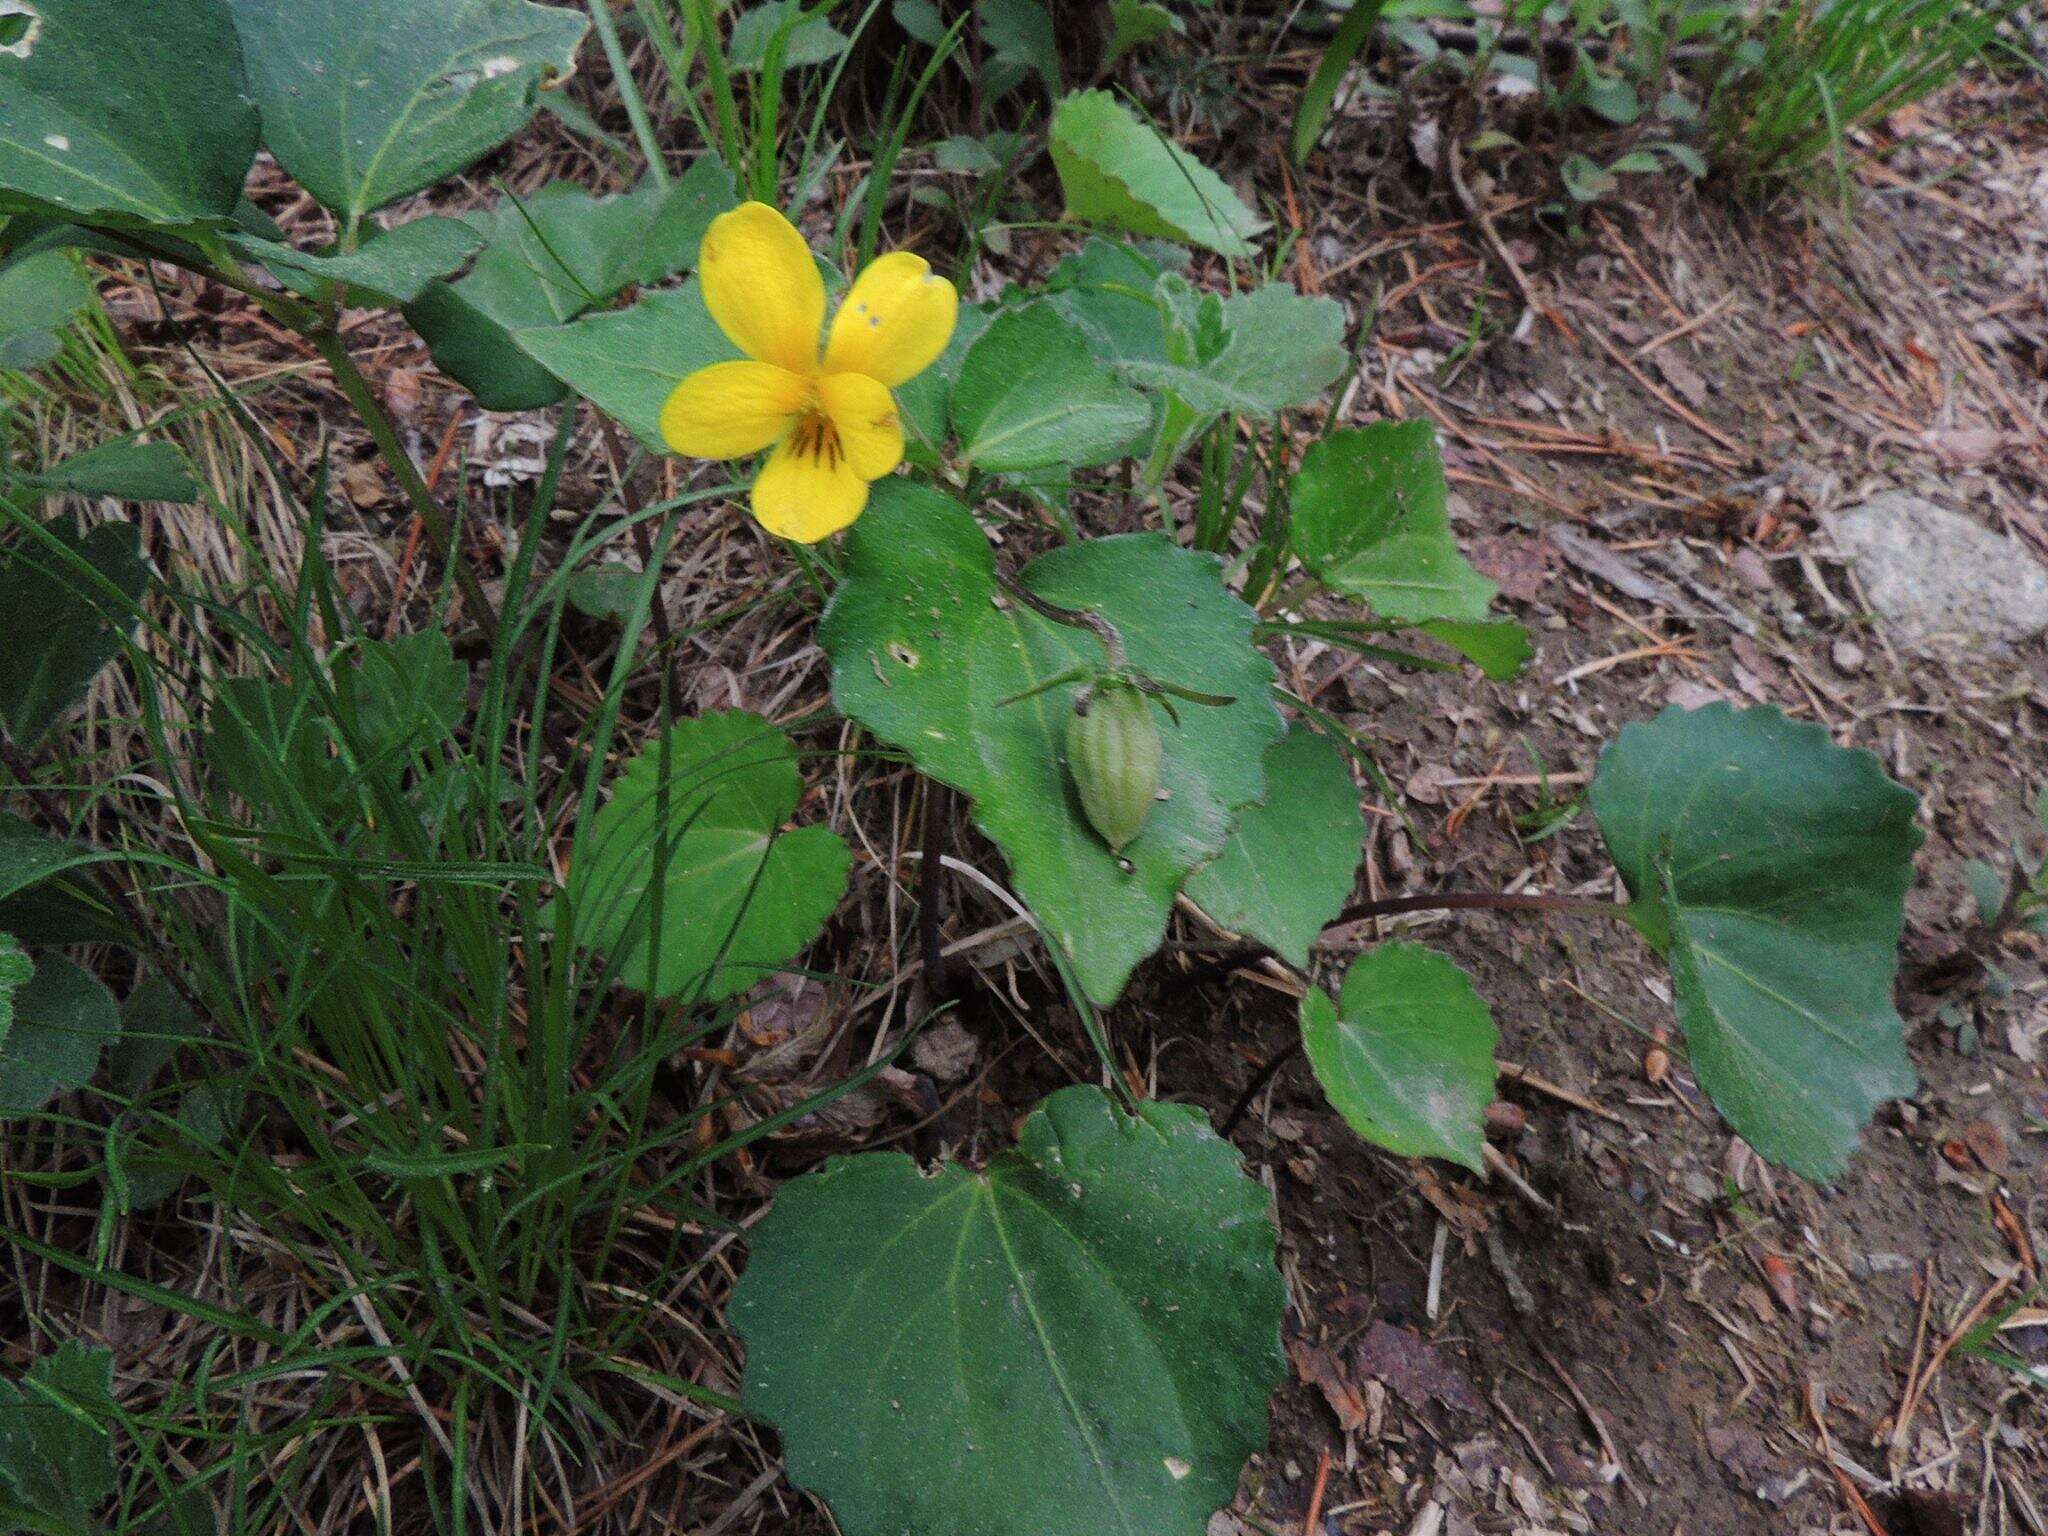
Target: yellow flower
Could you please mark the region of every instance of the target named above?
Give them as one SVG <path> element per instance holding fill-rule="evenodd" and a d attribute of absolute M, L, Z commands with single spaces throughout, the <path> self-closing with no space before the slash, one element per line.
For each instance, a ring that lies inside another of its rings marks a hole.
<path fill-rule="evenodd" d="M 883 255 L 863 270 L 842 303 L 820 354 L 826 299 L 821 272 L 800 234 L 775 208 L 750 201 L 714 220 L 703 240 L 698 273 L 706 306 L 721 329 L 748 359 L 703 367 L 682 380 L 664 404 L 660 425 L 665 442 L 679 454 L 730 460 L 773 448 L 752 489 L 752 513 L 772 534 L 812 543 L 854 522 L 867 503 L 870 482 L 892 472 L 903 459 L 904 437 L 891 390 L 926 369 L 946 347 L 956 324 L 958 299 L 952 284 L 932 274 L 926 260 L 905 251 Z"/>

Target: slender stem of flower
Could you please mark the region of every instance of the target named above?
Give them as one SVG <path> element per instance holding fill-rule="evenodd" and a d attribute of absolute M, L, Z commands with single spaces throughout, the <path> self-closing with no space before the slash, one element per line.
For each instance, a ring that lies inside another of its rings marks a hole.
<path fill-rule="evenodd" d="M 945 790 L 936 780 L 925 778 L 921 841 L 922 851 L 918 894 L 920 942 L 924 953 L 926 988 L 933 1006 L 953 1000 L 954 992 L 942 943 L 941 922 L 942 863 L 941 849 L 944 833 Z"/>
<path fill-rule="evenodd" d="M 373 392 L 334 330 L 320 327 L 309 335 L 342 391 L 369 430 L 378 449 L 425 530 L 437 556 L 450 571 L 486 638 L 495 641 L 499 620 L 474 573 L 460 555 L 448 517 L 438 503 Z"/>
<path fill-rule="evenodd" d="M 627 472 L 629 466 L 627 452 L 615 424 L 609 416 L 599 413 L 598 420 L 622 504 L 631 523 L 635 547 L 644 572 L 650 569 L 655 559 L 652 531 L 647 520 L 641 516 L 644 506 Z M 668 682 L 672 712 L 680 717 L 683 712 L 680 684 L 672 665 L 672 635 L 668 610 L 657 573 L 653 589 L 653 604 L 650 620 L 658 649 L 665 659 L 662 673 Z"/>

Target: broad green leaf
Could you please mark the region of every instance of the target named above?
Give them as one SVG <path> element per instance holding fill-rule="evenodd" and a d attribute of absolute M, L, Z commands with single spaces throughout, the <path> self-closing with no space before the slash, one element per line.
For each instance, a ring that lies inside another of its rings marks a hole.
<path fill-rule="evenodd" d="M 1221 857 L 1194 873 L 1186 887 L 1188 896 L 1223 927 L 1259 940 L 1296 966 L 1306 968 L 1315 937 L 1341 912 L 1353 889 L 1366 833 L 1360 799 L 1344 754 L 1326 738 L 1298 724 L 1266 753 L 1266 802 L 1243 810 Z"/>
<path fill-rule="evenodd" d="M 979 35 L 989 51 L 991 64 L 1005 66 L 1014 80 L 1028 73 L 1037 75 L 1050 100 L 1058 98 L 1062 85 L 1058 42 L 1052 18 L 1041 0 L 979 0 L 976 7 Z"/>
<path fill-rule="evenodd" d="M 256 148 L 256 112 L 247 99 L 235 31 L 219 0 L 10 0 L 4 10 L 29 18 L 19 38 L 0 48 L 0 209 L 38 208 L 110 225 L 177 225 L 226 219 L 235 207 Z"/>
<path fill-rule="evenodd" d="M 0 727 L 25 747 L 34 745 L 80 699 L 102 668 L 118 654 L 134 619 L 128 607 L 141 596 L 147 580 L 135 526 L 124 523 L 101 524 L 80 539 L 68 517 L 44 525 L 43 532 L 63 549 L 61 554 L 25 532 L 0 552 L 0 614 L 5 614 L 13 636 L 0 658 Z"/>
<path fill-rule="evenodd" d="M 1303 297 L 1285 283 L 1272 283 L 1248 293 L 1220 299 L 1205 295 L 1200 302 L 1197 342 L 1203 352 L 1192 362 L 1158 364 L 1135 359 L 1124 364 L 1125 375 L 1142 384 L 1174 393 L 1190 410 L 1205 414 L 1230 411 L 1261 417 L 1315 401 L 1344 373 L 1350 360 L 1344 345 L 1345 318 L 1342 306 L 1327 297 Z"/>
<path fill-rule="evenodd" d="M 322 283 L 345 284 L 351 301 L 402 304 L 415 300 L 432 282 L 460 269 L 483 245 L 482 237 L 458 219 L 425 216 L 371 235 L 355 251 L 308 253 L 281 242 L 245 233 L 230 234 L 227 243 L 236 253 L 265 266 L 282 281 L 302 292 L 316 293 Z"/>
<path fill-rule="evenodd" d="M 512 334 L 527 327 L 557 327 L 612 299 L 631 283 L 654 283 L 694 265 L 704 232 L 713 218 L 735 204 L 731 176 L 714 156 L 705 156 L 666 190 L 650 183 L 631 193 L 601 200 L 566 182 L 551 183 L 527 199 L 506 199 L 496 210 L 467 217 L 487 246 L 468 274 L 450 283 L 436 283 L 406 307 L 406 318 L 425 339 L 439 368 L 468 387 L 486 409 L 529 410 L 563 399 L 568 387 L 521 348 Z"/>
<path fill-rule="evenodd" d="M 1419 944 L 1390 942 L 1363 953 L 1347 972 L 1336 1004 L 1320 989 L 1311 989 L 1301 1003 L 1301 1028 L 1310 1064 L 1329 1101 L 1361 1136 L 1402 1156 L 1440 1157 L 1483 1172 L 1484 1116 L 1494 1086 L 1497 1034 L 1490 1011 L 1461 969 L 1448 958 Z"/>
<path fill-rule="evenodd" d="M 1047 284 L 1044 302 L 1087 334 L 1094 356 L 1122 370 L 1130 365 L 1169 366 L 1166 319 L 1156 288 L 1167 268 L 1149 251 L 1103 237 L 1095 237 L 1057 266 Z"/>
<path fill-rule="evenodd" d="M 120 1015 L 114 1000 L 95 978 L 67 958 L 45 954 L 38 962 L 34 976 L 13 994 L 13 1023 L 0 1047 L 0 1120 L 36 1112 L 58 1093 L 81 1087 L 92 1075 L 104 1047 L 119 1035 Z"/>
<path fill-rule="evenodd" d="M 1511 620 L 1480 622 L 1445 620 L 1429 620 L 1419 626 L 1423 632 L 1456 650 L 1477 665 L 1486 677 L 1495 681 L 1504 681 L 1519 675 L 1534 657 L 1534 647 L 1526 627 Z"/>
<path fill-rule="evenodd" d="M 848 1536 L 1201 1536 L 1212 1513 L 1234 1496 L 1243 1462 L 1266 1443 L 1269 1395 L 1286 1374 L 1278 1333 L 1285 1302 L 1267 1196 L 1193 1107 L 1146 1102 L 1129 1118 L 1093 1086 L 1055 1092 L 1023 1124 L 1018 1145 L 978 1173 L 951 1162 L 928 1174 L 899 1152 L 834 1159 L 823 1172 L 790 1181 L 751 1237 L 751 1256 L 729 1312 L 748 1347 L 743 1402 L 781 1429 L 790 1478 L 822 1496 Z"/>
<path fill-rule="evenodd" d="M 13 1021 L 13 1001 L 15 993 L 32 979 L 34 972 L 33 962 L 11 933 L 0 932 L 0 1047 L 3 1047 Z"/>
<path fill-rule="evenodd" d="M 1449 526 L 1446 483 L 1433 429 L 1427 421 L 1379 421 L 1367 427 L 1335 431 L 1307 451 L 1292 486 L 1292 544 L 1304 567 L 1333 590 L 1365 599 L 1387 617 L 1409 621 L 1482 619 L 1497 588 L 1470 566 L 1459 552 Z"/>
<path fill-rule="evenodd" d="M 116 441 L 96 446 L 42 470 L 14 477 L 17 486 L 48 494 L 70 494 L 126 500 L 189 503 L 198 499 L 198 487 L 190 474 L 185 457 L 175 444 L 164 442 L 143 443 Z"/>
<path fill-rule="evenodd" d="M 740 13 L 733 25 L 727 51 L 728 67 L 733 73 L 756 72 L 764 67 L 773 38 L 787 26 L 789 30 L 782 62 L 785 68 L 824 64 L 844 54 L 851 40 L 819 14 L 805 15 L 801 0 L 767 0 Z"/>
<path fill-rule="evenodd" d="M 511 332 L 519 348 L 554 376 L 628 429 L 655 453 L 667 451 L 659 430 L 661 408 L 682 378 L 704 366 L 740 356 L 711 318 L 694 278 L 677 288 L 651 294 L 626 309 L 583 317 L 567 325 L 526 328 Z"/>
<path fill-rule="evenodd" d="M 45 250 L 0 265 L 0 371 L 34 369 L 56 355 L 60 346 L 57 333 L 95 297 L 92 282 L 79 262 L 63 250 Z"/>
<path fill-rule="evenodd" d="M 1916 795 L 1887 779 L 1874 755 L 1838 747 L 1819 725 L 1789 721 L 1777 710 L 1712 704 L 1691 713 L 1677 708 L 1625 729 L 1601 757 L 1589 797 L 1607 845 L 1633 897 L 1629 917 L 1673 967 L 1676 1007 L 1696 1077 L 1738 1132 L 1763 1156 L 1811 1178 L 1830 1180 L 1843 1170 L 1874 1107 L 1916 1087 L 1891 992 L 1914 852 L 1921 842 Z"/>
<path fill-rule="evenodd" d="M 1184 25 L 1167 6 L 1154 0 L 1110 0 L 1111 35 L 1103 57 L 1105 67 L 1113 63 L 1127 51 L 1184 29 Z"/>
<path fill-rule="evenodd" d="M 1036 306 L 999 315 L 968 351 L 951 394 L 951 416 L 965 462 L 989 471 L 1026 471 L 1056 464 L 1075 467 L 1098 464 L 1116 456 L 1151 424 L 1151 408 L 1141 396 L 1092 359 L 1087 339 L 1048 307 Z"/>
<path fill-rule="evenodd" d="M 1071 217 L 1147 235 L 1154 235 L 1204 246 L 1230 258 L 1253 255 L 1252 237 L 1268 228 L 1217 175 L 1173 142 L 1162 130 L 1143 122 L 1105 90 L 1072 93 L 1059 103 L 1052 120 L 1050 147 Z"/>
<path fill-rule="evenodd" d="M 1119 860 L 1086 822 L 1066 774 L 1064 744 L 1076 683 L 1006 705 L 1002 702 L 1080 664 L 1101 666 L 1104 649 L 1091 632 L 1052 622 L 999 592 L 989 541 L 964 507 L 935 490 L 898 478 L 876 483 L 871 505 L 847 537 L 845 577 L 820 627 L 820 640 L 833 662 L 835 701 L 877 736 L 908 751 L 920 769 L 971 797 L 977 822 L 1006 854 L 1016 886 L 1090 997 L 1107 1004 L 1162 937 L 1175 894 L 1190 872 L 1222 853 L 1237 811 L 1265 797 L 1264 755 L 1283 727 L 1268 694 L 1274 669 L 1252 644 L 1253 613 L 1223 586 L 1220 559 L 1178 548 L 1160 533 L 1117 536 L 1059 549 L 1028 566 L 1017 579 L 1049 604 L 1094 610 L 1120 630 L 1133 665 L 1160 681 L 1233 698 L 1225 707 L 1179 704 L 1180 726 L 1163 719 L 1165 796 Z"/>
<path fill-rule="evenodd" d="M 61 841 L 51 837 L 16 815 L 0 810 L 0 900 L 10 899 L 48 880 L 95 863 L 106 862 L 116 857 L 79 843 Z M 19 937 L 21 929 L 10 921 L 9 929 Z"/>
<path fill-rule="evenodd" d="M 291 175 L 353 231 L 364 215 L 463 169 L 519 131 L 536 111 L 536 91 L 550 78 L 568 73 L 588 23 L 577 11 L 516 0 L 228 0 L 241 41 L 250 93 L 260 110 L 263 142 Z"/>
<path fill-rule="evenodd" d="M 756 715 L 713 713 L 672 726 L 665 744 L 654 742 L 624 765 L 572 868 L 568 892 L 577 941 L 613 956 L 626 983 L 660 997 L 688 994 L 712 1001 L 738 993 L 786 964 L 816 937 L 844 893 L 851 857 L 844 843 L 825 826 L 779 831 L 803 794 L 794 746 L 786 735 Z"/>
<path fill-rule="evenodd" d="M 40 1531 L 48 1536 L 98 1536 L 96 1512 L 115 1492 L 117 1473 L 110 1436 L 104 1426 L 114 1415 L 111 1353 L 71 1339 L 30 1365 L 21 1382 L 0 1380 L 0 1515 L 9 1530 Z"/>

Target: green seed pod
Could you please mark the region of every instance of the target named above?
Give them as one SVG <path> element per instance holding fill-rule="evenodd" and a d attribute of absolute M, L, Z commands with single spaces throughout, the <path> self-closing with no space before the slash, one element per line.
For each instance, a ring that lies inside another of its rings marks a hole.
<path fill-rule="evenodd" d="M 1068 724 L 1066 745 L 1069 770 L 1088 821 L 1109 846 L 1117 852 L 1138 835 L 1152 809 L 1161 786 L 1163 745 L 1149 702 L 1135 689 L 1119 680 L 1107 679 L 1081 694 Z"/>

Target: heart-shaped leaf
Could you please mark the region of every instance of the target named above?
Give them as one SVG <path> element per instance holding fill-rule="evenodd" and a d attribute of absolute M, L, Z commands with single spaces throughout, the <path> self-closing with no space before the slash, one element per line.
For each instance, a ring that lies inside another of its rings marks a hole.
<path fill-rule="evenodd" d="M 1193 1108 L 1148 1102 L 1129 1118 L 1092 1086 L 1056 1092 L 1025 1121 L 1018 1146 L 978 1173 L 947 1163 L 928 1176 L 901 1153 L 865 1153 L 788 1183 L 759 1227 L 729 1315 L 749 1346 L 743 1401 L 781 1428 L 791 1479 L 825 1497 L 847 1536 L 1200 1536 L 1211 1514 L 1234 1496 L 1243 1462 L 1266 1441 L 1269 1395 L 1285 1374 L 1278 1333 L 1284 1302 L 1267 1196 Z"/>
<path fill-rule="evenodd" d="M 520 130 L 537 109 L 536 93 L 545 80 L 568 72 L 589 22 L 577 11 L 518 0 L 229 0 L 244 54 L 249 91 L 260 109 L 263 141 L 284 168 L 353 232 L 366 214 L 467 167 Z"/>
<path fill-rule="evenodd" d="M 1187 883 L 1187 895 L 1222 926 L 1260 940 L 1294 965 L 1306 968 L 1314 939 L 1340 913 L 1353 888 L 1366 832 L 1359 796 L 1344 755 L 1332 742 L 1298 724 L 1266 754 L 1267 794 L 1263 804 L 1244 809 L 1221 856 L 1195 873 Z"/>
<path fill-rule="evenodd" d="M 779 832 L 803 793 L 793 744 L 785 734 L 757 716 L 731 711 L 682 722 L 624 765 L 572 868 L 568 894 L 578 941 L 612 955 L 628 984 L 659 997 L 688 993 L 711 1001 L 735 994 L 782 966 L 814 939 L 843 895 L 852 858 L 844 843 L 824 826 Z"/>
<path fill-rule="evenodd" d="M 0 613 L 6 614 L 13 636 L 0 660 L 0 727 L 24 745 L 34 745 L 82 695 L 98 673 L 121 650 L 122 638 L 134 624 L 130 606 L 142 594 L 147 578 L 133 524 L 104 523 L 80 538 L 68 517 L 44 525 L 42 537 L 22 536 L 0 554 Z"/>
<path fill-rule="evenodd" d="M 42 493 L 113 497 L 122 500 L 188 503 L 198 500 L 198 486 L 191 477 L 185 457 L 175 444 L 164 442 L 143 443 L 117 441 L 100 444 L 43 469 L 15 477 L 17 485 Z"/>
<path fill-rule="evenodd" d="M 117 1489 L 117 1473 L 112 1443 L 104 1425 L 117 1415 L 111 1392 L 112 1353 L 73 1340 L 31 1363 L 21 1383 L 0 1380 L 0 1512 L 10 1529 L 82 1536 L 102 1529 L 95 1514 Z"/>
<path fill-rule="evenodd" d="M 1050 149 L 1071 216 L 1139 234 L 1161 236 L 1207 247 L 1227 257 L 1248 257 L 1255 251 L 1250 239 L 1267 227 L 1215 173 L 1173 142 L 1167 132 L 1141 121 L 1108 91 L 1092 90 L 1068 95 L 1055 110 L 1051 127 Z"/>
<path fill-rule="evenodd" d="M 1133 358 L 1124 365 L 1125 376 L 1142 385 L 1171 392 L 1191 410 L 1205 415 L 1228 411 L 1262 417 L 1312 402 L 1343 375 L 1349 360 L 1344 344 L 1345 317 L 1341 305 L 1329 298 L 1302 296 L 1286 283 L 1271 283 L 1247 293 L 1221 299 L 1209 294 L 1195 301 L 1193 314 L 1182 317 L 1193 324 L 1202 355 L 1190 362 L 1158 364 Z"/>
<path fill-rule="evenodd" d="M 561 326 L 593 307 L 610 301 L 630 283 L 655 283 L 695 264 L 703 234 L 713 218 L 734 204 L 731 175 L 714 156 L 704 156 L 666 190 L 650 183 L 631 193 L 601 200 L 568 183 L 551 183 L 525 199 L 508 199 L 493 211 L 468 216 L 468 222 L 487 247 L 468 273 L 454 282 L 434 284 L 406 308 L 407 319 L 427 342 L 438 367 L 467 386 L 487 410 L 528 410 L 556 402 L 567 392 L 564 384 L 519 347 L 511 334 L 524 328 Z"/>
<path fill-rule="evenodd" d="M 1913 1092 L 1916 1083 L 1891 995 L 1913 855 L 1922 840 L 1915 795 L 1887 778 L 1874 755 L 1838 747 L 1821 726 L 1790 721 L 1777 710 L 1712 704 L 1698 710 L 1669 709 L 1650 722 L 1629 725 L 1602 755 L 1589 795 L 1604 838 L 1633 898 L 1629 917 L 1673 967 L 1676 1006 L 1698 1082 L 1758 1154 L 1814 1179 L 1831 1179 L 1843 1170 L 1876 1104 Z"/>
<path fill-rule="evenodd" d="M 1301 1026 L 1309 1062 L 1329 1101 L 1361 1136 L 1400 1155 L 1440 1157 L 1482 1172 L 1484 1116 L 1497 1074 L 1493 1054 L 1498 1038 L 1489 1008 L 1454 961 L 1421 945 L 1390 942 L 1364 953 L 1348 970 L 1337 1003 L 1315 988 L 1302 999 Z"/>
<path fill-rule="evenodd" d="M 997 590 L 993 550 L 967 510 L 941 493 L 898 478 L 877 483 L 870 507 L 848 535 L 846 576 L 820 627 L 820 642 L 833 660 L 835 700 L 882 739 L 907 750 L 919 768 L 971 797 L 977 822 L 1005 853 L 1021 893 L 1091 998 L 1107 1004 L 1162 936 L 1175 894 L 1190 872 L 1221 853 L 1238 809 L 1264 798 L 1264 751 L 1282 732 L 1269 692 L 1273 666 L 1251 643 L 1255 615 L 1223 587 L 1220 559 L 1178 548 L 1163 534 L 1118 535 L 1056 550 L 1023 570 L 1020 583 L 1051 605 L 1093 611 L 1117 627 L 1134 667 L 1160 681 L 1232 698 L 1224 707 L 1181 703 L 1179 726 L 1161 717 L 1164 795 L 1120 859 L 1086 821 L 1063 761 L 1075 681 L 1006 703 L 1078 665 L 1101 667 L 1106 655 L 1094 633 L 1051 621 Z"/>
<path fill-rule="evenodd" d="M 996 317 L 967 353 L 951 395 L 951 415 L 965 461 L 987 471 L 1026 471 L 1056 464 L 1078 467 L 1102 463 L 1124 450 L 1151 422 L 1151 408 L 1142 397 L 1093 360 L 1086 337 L 1046 306 L 1036 306 Z"/>
<path fill-rule="evenodd" d="M 34 975 L 12 994 L 12 1024 L 0 1046 L 0 1120 L 34 1113 L 58 1093 L 81 1087 L 92 1075 L 104 1047 L 119 1035 L 120 1015 L 114 1000 L 94 977 L 70 960 L 45 953 L 36 965 Z"/>
<path fill-rule="evenodd" d="M 247 233 L 231 234 L 227 243 L 241 256 L 261 263 L 288 285 L 312 295 L 323 283 L 337 283 L 356 291 L 352 299 L 402 305 L 415 299 L 435 280 L 461 268 L 483 246 L 483 238 L 461 220 L 425 216 L 377 233 L 352 252 L 307 253 L 281 242 Z"/>
<path fill-rule="evenodd" d="M 1433 429 L 1427 421 L 1379 421 L 1367 427 L 1335 431 L 1308 450 L 1292 485 L 1292 543 L 1305 568 L 1335 591 L 1364 598 L 1387 617 L 1409 621 L 1482 619 L 1497 588 L 1464 561 L 1451 534 L 1448 517 L 1448 489 Z"/>
<path fill-rule="evenodd" d="M 35 369 L 56 355 L 60 347 L 58 332 L 93 299 L 94 287 L 79 262 L 61 250 L 44 250 L 0 265 L 0 371 Z"/>
<path fill-rule="evenodd" d="M 228 219 L 239 197 L 256 148 L 257 114 L 247 99 L 235 30 L 218 0 L 11 0 L 0 8 L 0 22 L 22 19 L 17 37 L 0 45 L 0 212 L 26 206 L 108 225 L 179 225 Z"/>
<path fill-rule="evenodd" d="M 682 378 L 708 364 L 734 359 L 740 355 L 710 316 L 694 277 L 680 287 L 651 294 L 626 309 L 584 316 L 570 324 L 519 329 L 511 333 L 519 348 L 551 374 L 627 428 L 655 453 L 668 452 L 660 431 L 661 408 Z"/>

